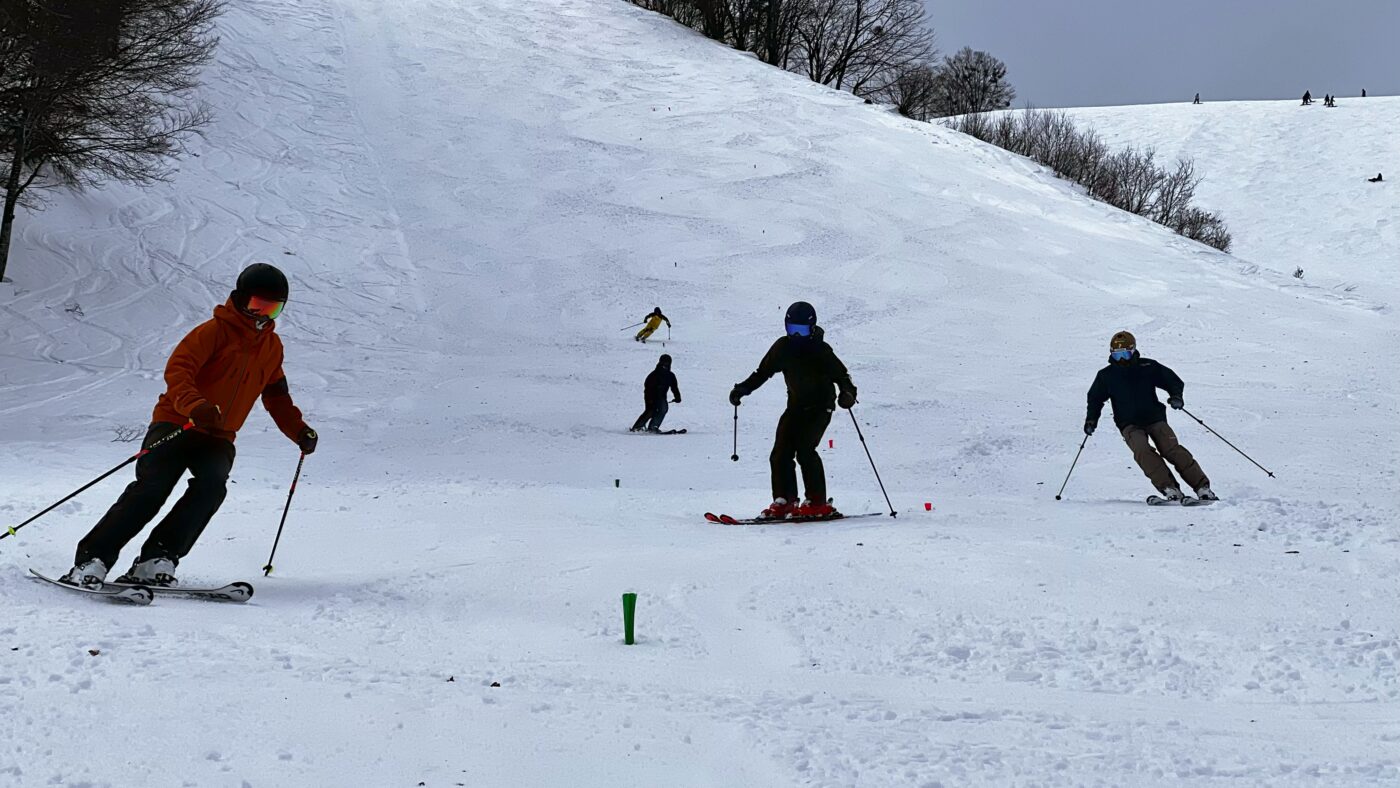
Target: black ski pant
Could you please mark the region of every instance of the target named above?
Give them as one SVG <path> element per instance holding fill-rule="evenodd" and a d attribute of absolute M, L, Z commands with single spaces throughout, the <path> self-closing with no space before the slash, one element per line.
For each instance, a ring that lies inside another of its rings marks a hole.
<path fill-rule="evenodd" d="M 647 404 L 646 408 L 633 425 L 632 431 L 639 431 L 645 429 L 658 431 L 669 410 L 669 401 L 664 399 L 654 404 Z"/>
<path fill-rule="evenodd" d="M 800 465 L 807 498 L 814 502 L 825 503 L 828 499 L 823 465 L 817 449 L 833 413 L 823 407 L 813 408 L 787 409 L 780 418 L 770 459 L 773 499 L 783 498 L 790 503 L 800 502 L 795 462 Z"/>
<path fill-rule="evenodd" d="M 109 569 L 114 568 L 123 547 L 141 532 L 160 510 L 187 469 L 191 474 L 186 491 L 153 530 L 143 546 L 138 560 L 167 557 L 177 564 L 191 549 L 225 498 L 227 480 L 235 459 L 235 447 L 230 441 L 191 430 L 139 459 L 136 464 L 136 480 L 129 485 L 108 512 L 80 542 L 76 552 L 75 565 L 94 558 L 102 560 Z M 146 447 L 181 427 L 168 423 L 154 423 L 142 443 Z"/>

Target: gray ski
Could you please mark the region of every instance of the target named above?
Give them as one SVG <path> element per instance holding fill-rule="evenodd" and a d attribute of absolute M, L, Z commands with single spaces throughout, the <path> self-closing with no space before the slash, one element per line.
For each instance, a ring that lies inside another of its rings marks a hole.
<path fill-rule="evenodd" d="M 1207 505 L 1214 502 L 1190 496 L 1185 496 L 1179 501 L 1173 501 L 1161 496 L 1155 495 L 1151 495 L 1146 498 L 1146 503 L 1150 505 L 1156 506 L 1178 504 L 1182 506 L 1190 506 Z"/>
<path fill-rule="evenodd" d="M 253 585 L 240 581 L 218 587 L 198 588 L 175 586 L 167 587 L 120 583 L 111 581 L 104 583 L 104 588 L 116 588 L 142 590 L 158 596 L 169 596 L 216 601 L 244 603 L 254 595 Z"/>
<path fill-rule="evenodd" d="M 97 588 L 89 588 L 62 582 L 44 575 L 31 568 L 30 573 L 37 579 L 66 590 L 92 595 L 113 601 L 139 605 L 149 605 L 153 599 L 153 594 L 149 589 L 141 587 L 104 585 Z"/>

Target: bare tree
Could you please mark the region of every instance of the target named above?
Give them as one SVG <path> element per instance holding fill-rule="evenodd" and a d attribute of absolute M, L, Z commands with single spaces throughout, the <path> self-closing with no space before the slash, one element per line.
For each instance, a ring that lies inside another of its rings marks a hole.
<path fill-rule="evenodd" d="M 0 152 L 8 158 L 3 216 L 0 220 L 0 279 L 6 267 L 16 207 L 33 186 L 58 186 L 78 189 L 111 179 L 147 185 L 170 177 L 170 159 L 179 154 L 188 135 L 209 121 L 209 109 L 193 95 L 200 67 L 208 61 L 217 42 L 211 27 L 222 6 L 219 0 L 4 0 L 0 12 Z"/>
<path fill-rule="evenodd" d="M 1174 171 L 1162 178 L 1149 213 L 1153 221 L 1172 227 L 1176 222 L 1178 217 L 1194 200 L 1195 189 L 1201 180 L 1195 175 L 1194 163 L 1190 160 L 1180 159 Z"/>
<path fill-rule="evenodd" d="M 812 0 L 805 14 L 799 18 L 796 30 L 803 57 L 802 64 L 807 76 L 814 81 L 863 96 L 877 94 L 898 78 L 898 74 L 933 58 L 933 34 L 927 24 L 925 8 L 921 0 Z"/>
<path fill-rule="evenodd" d="M 698 28 L 702 34 L 709 38 L 720 41 L 727 41 L 730 15 L 729 0 L 687 0 L 698 15 L 699 24 Z"/>
<path fill-rule="evenodd" d="M 938 116 L 960 115 L 1008 108 L 1015 97 L 1015 89 L 1006 81 L 1007 69 L 1004 63 L 990 54 L 965 47 L 953 55 L 946 57 L 938 70 L 938 88 L 935 101 Z"/>
<path fill-rule="evenodd" d="M 935 87 L 935 70 L 927 64 L 918 64 L 900 70 L 879 92 L 879 98 L 892 104 L 900 114 L 919 121 L 928 121 L 932 116 L 932 103 Z"/>
<path fill-rule="evenodd" d="M 812 0 L 756 0 L 758 15 L 751 49 L 763 62 L 788 70 L 797 46 L 797 30 L 799 21 L 811 10 Z"/>
<path fill-rule="evenodd" d="M 1225 223 L 1215 214 L 1194 207 L 1185 209 L 1178 215 L 1173 229 L 1181 235 L 1199 241 L 1227 253 L 1232 245 L 1232 237 L 1226 228 Z"/>

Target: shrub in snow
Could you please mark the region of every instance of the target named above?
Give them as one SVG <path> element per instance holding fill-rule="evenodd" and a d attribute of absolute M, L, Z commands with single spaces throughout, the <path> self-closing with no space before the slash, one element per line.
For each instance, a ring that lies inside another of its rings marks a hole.
<path fill-rule="evenodd" d="M 1119 208 L 1151 219 L 1182 235 L 1228 253 L 1233 239 L 1219 215 L 1191 206 L 1200 179 L 1191 160 L 1179 160 L 1170 172 L 1156 162 L 1154 149 L 1130 147 L 1111 152 L 1092 129 L 1079 129 L 1064 111 L 1030 109 L 995 114 L 979 113 L 960 115 L 946 124 L 951 128 L 1031 159 L 1052 169 L 1058 175 L 1081 185 L 1090 196 Z"/>

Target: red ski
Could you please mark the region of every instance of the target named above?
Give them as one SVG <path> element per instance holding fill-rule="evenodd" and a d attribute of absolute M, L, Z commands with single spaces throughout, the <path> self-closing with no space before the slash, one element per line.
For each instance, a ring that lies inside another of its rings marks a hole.
<path fill-rule="evenodd" d="M 819 516 L 792 516 L 781 518 L 735 518 L 726 514 L 716 514 L 707 512 L 704 516 L 706 520 L 712 523 L 730 525 L 792 524 L 858 519 L 874 517 L 887 516 L 887 513 L 878 512 L 849 515 L 837 513 L 833 515 Z"/>

